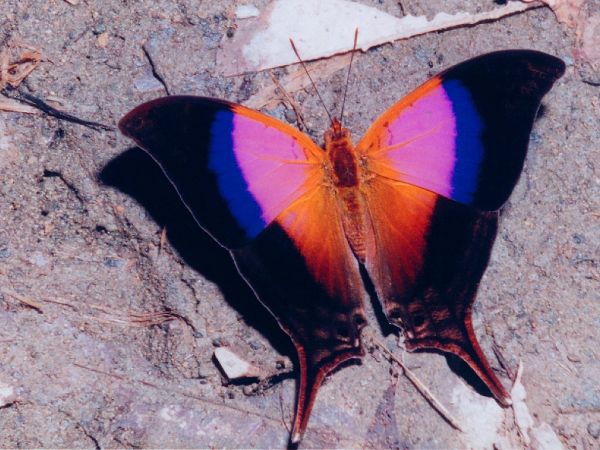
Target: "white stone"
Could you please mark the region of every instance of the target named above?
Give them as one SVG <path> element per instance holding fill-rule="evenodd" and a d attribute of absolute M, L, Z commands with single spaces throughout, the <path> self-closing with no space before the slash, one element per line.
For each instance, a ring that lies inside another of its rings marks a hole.
<path fill-rule="evenodd" d="M 0 381 L 0 407 L 4 407 L 13 403 L 17 400 L 16 392 L 14 387 L 4 383 Z"/>
<path fill-rule="evenodd" d="M 249 18 L 256 17 L 259 15 L 260 11 L 253 5 L 239 5 L 236 9 L 236 10 L 235 14 L 237 19 L 245 19 Z"/>
<path fill-rule="evenodd" d="M 540 426 L 536 427 L 531 430 L 532 443 L 531 447 L 535 450 L 563 450 L 564 448 L 560 440 L 554 431 L 548 423 L 543 422 Z"/>
<path fill-rule="evenodd" d="M 496 448 L 510 448 L 510 444 L 502 434 L 502 428 L 505 415 L 503 410 L 494 399 L 482 396 L 464 383 L 459 380 L 452 392 L 452 403 L 455 404 L 458 421 L 464 431 L 460 436 L 464 444 L 464 448 L 471 449 Z"/>
<path fill-rule="evenodd" d="M 214 352 L 215 359 L 216 359 L 226 376 L 230 380 L 234 380 L 242 378 L 258 378 L 260 373 L 256 367 L 243 359 L 231 350 L 224 347 L 219 347 Z"/>

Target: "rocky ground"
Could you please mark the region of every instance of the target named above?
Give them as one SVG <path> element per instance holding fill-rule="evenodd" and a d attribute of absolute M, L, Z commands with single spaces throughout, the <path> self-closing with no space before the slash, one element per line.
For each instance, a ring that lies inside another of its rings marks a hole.
<path fill-rule="evenodd" d="M 41 50 L 43 60 L 18 88 L 75 116 L 111 126 L 110 130 L 94 129 L 46 115 L 0 111 L 0 447 L 286 447 L 294 405 L 295 373 L 268 389 L 227 383 L 212 358 L 215 347 L 228 346 L 268 375 L 293 368 L 293 348 L 239 277 L 227 254 L 197 228 L 156 165 L 113 128 L 120 117 L 140 102 L 170 93 L 204 95 L 242 102 L 273 85 L 268 73 L 222 78 L 214 70 L 219 43 L 235 25 L 234 1 L 156 1 L 98 0 L 68 1 L 1 0 L 0 5 L 0 50 L 19 41 Z M 390 104 L 437 72 L 453 64 L 488 51 L 509 48 L 535 48 L 558 56 L 567 63 L 567 73 L 544 99 L 543 114 L 535 124 L 524 173 L 503 214 L 498 238 L 476 302 L 475 323 L 482 345 L 505 385 L 511 384 L 491 349 L 496 345 L 513 373 L 522 360 L 526 407 L 532 417 L 531 445 L 537 448 L 556 448 L 558 439 L 565 448 L 590 449 L 600 446 L 599 278 L 600 200 L 600 87 L 579 68 L 575 31 L 557 21 L 550 8 L 539 8 L 498 20 L 387 44 L 356 55 L 346 120 L 356 137 Z M 320 391 L 302 447 L 419 448 L 518 448 L 527 446 L 512 409 L 502 410 L 494 401 L 477 393 L 438 353 L 404 354 L 405 362 L 462 424 L 464 432 L 453 430 L 372 343 L 362 365 L 349 365 L 330 377 Z M 436 12 L 481 11 L 499 6 L 491 0 L 404 0 L 406 14 L 433 16 Z M 294 95 L 316 137 L 328 126 L 323 109 L 310 90 Z M 343 69 L 317 83 L 327 105 L 339 102 L 345 76 Z M 402 13 L 396 1 L 360 0 L 397 16 Z M 295 123 L 295 115 L 282 103 L 263 112 Z M 400 355 L 395 335 L 378 337 Z M 369 334 L 382 334 L 374 320 Z"/>

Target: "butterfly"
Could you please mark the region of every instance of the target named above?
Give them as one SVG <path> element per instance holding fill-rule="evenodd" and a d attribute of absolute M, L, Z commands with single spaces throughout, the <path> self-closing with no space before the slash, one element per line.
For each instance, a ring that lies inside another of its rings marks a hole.
<path fill-rule="evenodd" d="M 497 230 L 499 209 L 506 202 L 522 171 L 531 129 L 542 98 L 565 72 L 564 62 L 553 56 L 533 50 L 506 50 L 483 55 L 461 63 L 435 76 L 389 108 L 375 121 L 355 147 L 350 132 L 335 117 L 325 134 L 323 148 L 293 127 L 254 110 L 223 100 L 190 96 L 168 96 L 144 103 L 127 114 L 119 123 L 120 131 L 148 153 L 160 166 L 201 228 L 229 251 L 241 276 L 291 339 L 297 352 L 300 375 L 291 444 L 301 441 L 318 389 L 327 374 L 346 361 L 364 356 L 360 333 L 366 322 L 364 304 L 374 292 L 388 321 L 403 330 L 407 350 L 433 349 L 457 355 L 469 365 L 501 405 L 510 405 L 510 396 L 492 370 L 475 337 L 471 317 L 477 288 L 487 265 Z"/>

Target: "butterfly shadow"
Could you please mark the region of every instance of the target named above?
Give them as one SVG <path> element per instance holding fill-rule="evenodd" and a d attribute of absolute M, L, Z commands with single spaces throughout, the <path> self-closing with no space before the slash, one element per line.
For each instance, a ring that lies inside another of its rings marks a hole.
<path fill-rule="evenodd" d="M 494 397 L 491 391 L 470 366 L 458 356 L 435 349 L 419 349 L 414 351 L 417 353 L 431 353 L 438 354 L 446 359 L 446 362 L 450 370 L 459 377 L 479 394 L 479 395 L 493 399 Z"/>
<path fill-rule="evenodd" d="M 143 206 L 157 224 L 166 228 L 169 241 L 173 247 L 188 265 L 204 277 L 218 286 L 226 302 L 245 318 L 246 322 L 262 334 L 277 351 L 290 357 L 293 361 L 297 362 L 296 352 L 289 338 L 279 327 L 256 298 L 254 294 L 240 276 L 229 254 L 199 227 L 160 168 L 147 154 L 137 147 L 132 147 L 109 162 L 101 171 L 98 178 L 102 184 L 113 187 L 130 196 Z M 420 351 L 439 353 L 446 357 L 449 368 L 482 395 L 491 396 L 490 392 L 473 371 L 460 359 L 449 354 L 432 350 Z M 383 312 L 371 281 L 363 267 L 361 275 L 372 304 L 378 326 L 384 335 L 399 334 L 398 329 L 389 324 Z"/>
<path fill-rule="evenodd" d="M 160 168 L 147 154 L 137 147 L 132 147 L 109 162 L 101 171 L 98 178 L 102 184 L 113 187 L 130 196 L 143 206 L 157 224 L 165 228 L 169 242 L 186 263 L 205 278 L 218 286 L 227 303 L 242 315 L 246 322 L 261 333 L 279 353 L 289 355 L 294 361 L 296 353 L 290 340 L 255 297 L 251 290 L 239 275 L 230 255 L 199 227 Z"/>

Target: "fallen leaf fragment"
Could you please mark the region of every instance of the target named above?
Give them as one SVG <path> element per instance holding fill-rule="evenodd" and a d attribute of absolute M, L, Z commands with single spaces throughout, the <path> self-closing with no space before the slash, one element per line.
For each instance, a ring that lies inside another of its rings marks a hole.
<path fill-rule="evenodd" d="M 534 421 L 525 402 L 526 398 L 526 392 L 521 380 L 523 370 L 523 366 L 521 362 L 519 362 L 517 373 L 511 392 L 511 397 L 513 401 L 512 407 L 514 412 L 515 419 L 515 423 L 525 443 L 529 445 L 531 441 L 529 434 L 534 425 Z"/>
<path fill-rule="evenodd" d="M 452 402 L 454 406 L 453 410 L 463 425 L 463 433 L 459 436 L 463 444 L 463 448 L 467 449 L 500 448 L 500 449 L 509 448 L 509 445 L 502 433 L 504 417 L 504 411 L 494 399 L 482 396 L 469 386 L 462 382 L 458 382 L 452 390 L 451 394 Z"/>
<path fill-rule="evenodd" d="M 560 440 L 550 425 L 544 422 L 535 427 L 535 422 L 525 402 L 526 398 L 526 391 L 524 386 L 521 381 L 523 370 L 522 362 L 519 362 L 517 373 L 511 392 L 511 396 L 513 401 L 512 407 L 514 413 L 515 423 L 524 442 L 528 447 L 537 450 L 562 450 L 563 448 Z"/>
<path fill-rule="evenodd" d="M 540 0 L 545 4 L 552 9 L 558 21 L 574 31 L 576 40 L 576 48 L 574 52 L 579 64 L 579 69 L 581 77 L 586 81 L 595 85 L 600 85 L 600 14 L 594 0 Z M 525 2 L 531 2 L 537 0 L 521 0 Z"/>
<path fill-rule="evenodd" d="M 279 80 L 279 86 L 275 84 L 270 84 L 245 101 L 244 105 L 254 109 L 271 108 L 275 107 L 281 100 L 276 94 L 283 88 L 288 94 L 292 94 L 305 88 L 310 85 L 310 81 L 302 66 L 297 65 L 289 68 L 288 74 Z M 314 62 L 309 69 L 314 80 L 327 78 L 340 69 L 346 67 L 349 61 L 347 55 L 338 55 L 327 59 Z"/>
<path fill-rule="evenodd" d="M 240 24 L 233 38 L 224 37 L 217 58 L 217 69 L 225 75 L 232 75 L 288 65 L 298 61 L 289 43 L 289 38 L 293 39 L 303 59 L 308 61 L 350 51 L 352 47 L 355 28 L 359 29 L 358 48 L 364 51 L 374 46 L 427 33 L 496 19 L 540 6 L 540 3 L 525 3 L 518 1 L 510 1 L 505 5 L 487 12 L 473 14 L 462 12 L 451 14 L 440 12 L 430 21 L 424 16 L 406 16 L 398 18 L 374 8 L 347 0 L 275 0 L 261 12 L 259 18 L 245 20 Z"/>
<path fill-rule="evenodd" d="M 64 0 L 71 5 L 77 5 L 79 4 L 79 0 Z"/>
<path fill-rule="evenodd" d="M 587 19 L 578 31 L 578 39 L 580 47 L 579 55 L 582 61 L 581 75 L 584 80 L 595 85 L 600 85 L 600 13 L 596 13 Z"/>
<path fill-rule="evenodd" d="M 559 21 L 570 26 L 576 26 L 579 20 L 578 18 L 586 0 L 539 0 L 549 6 L 553 11 Z M 522 0 L 523 2 L 528 3 L 537 2 L 538 0 Z"/>
<path fill-rule="evenodd" d="M 232 381 L 241 379 L 256 378 L 260 378 L 260 371 L 254 366 L 229 349 L 224 347 L 219 347 L 214 352 L 214 356 L 219 365 L 228 379 Z"/>
<path fill-rule="evenodd" d="M 38 66 L 41 61 L 42 57 L 41 51 L 25 43 L 13 42 L 0 50 L 0 90 L 8 86 L 15 88 L 19 86 L 22 81 Z"/>
<path fill-rule="evenodd" d="M 554 431 L 548 423 L 543 423 L 538 427 L 532 429 L 532 443 L 531 448 L 535 450 L 563 450 L 564 448 L 560 440 Z"/>

